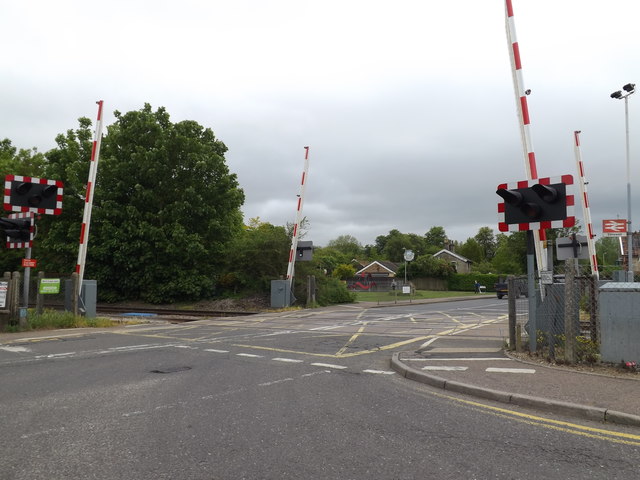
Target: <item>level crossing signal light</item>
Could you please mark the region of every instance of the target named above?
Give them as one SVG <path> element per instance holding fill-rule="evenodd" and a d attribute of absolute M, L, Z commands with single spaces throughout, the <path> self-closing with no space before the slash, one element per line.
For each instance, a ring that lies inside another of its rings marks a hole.
<path fill-rule="evenodd" d="M 24 212 L 59 215 L 62 209 L 62 204 L 63 184 L 59 181 L 22 176 L 12 175 L 5 176 L 5 185 L 4 206 L 5 210 Z"/>
<path fill-rule="evenodd" d="M 518 182 L 512 186 L 505 184 L 499 185 L 496 192 L 505 202 L 498 204 L 498 211 L 500 216 L 499 231 L 520 230 L 528 230 L 571 227 L 576 223 L 573 214 L 574 198 L 567 186 L 573 185 L 573 178 L 570 174 L 556 179 L 545 178 L 537 180 Z"/>
<path fill-rule="evenodd" d="M 4 231 L 9 242 L 27 242 L 31 240 L 31 232 L 32 220 L 29 218 L 2 218 L 0 221 L 0 226 Z"/>

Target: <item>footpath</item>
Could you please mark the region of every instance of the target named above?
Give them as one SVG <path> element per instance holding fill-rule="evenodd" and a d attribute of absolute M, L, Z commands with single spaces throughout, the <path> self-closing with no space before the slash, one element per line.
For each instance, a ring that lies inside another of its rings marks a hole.
<path fill-rule="evenodd" d="M 640 375 L 633 373 L 614 376 L 588 372 L 565 366 L 550 366 L 509 357 L 504 350 L 506 324 L 501 322 L 464 332 L 464 338 L 451 336 L 441 337 L 421 348 L 392 354 L 391 365 L 396 372 L 408 379 L 420 382 L 449 391 L 471 395 L 479 398 L 592 420 L 640 426 Z"/>

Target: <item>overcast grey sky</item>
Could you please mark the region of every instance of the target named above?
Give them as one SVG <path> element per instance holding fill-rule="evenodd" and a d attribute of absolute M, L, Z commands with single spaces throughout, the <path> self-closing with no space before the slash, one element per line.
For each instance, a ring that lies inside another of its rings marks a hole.
<path fill-rule="evenodd" d="M 244 220 L 254 217 L 278 225 L 294 221 L 305 146 L 310 146 L 310 166 L 304 212 L 312 226 L 306 238 L 321 246 L 340 235 L 352 235 L 365 245 L 394 228 L 406 233 L 423 234 L 434 226 L 442 226 L 451 239 L 464 241 L 486 225 L 497 231 L 497 184 L 526 179 L 506 37 L 503 0 L 400 0 L 396 1 L 216 0 L 3 1 L 0 28 L 4 57 L 0 69 L 0 138 L 9 138 L 17 148 L 53 149 L 56 135 L 76 126 L 81 115 L 95 120 L 97 99 L 105 102 L 105 126 L 114 122 L 113 111 L 139 110 L 145 102 L 166 107 L 174 122 L 189 118 L 211 128 L 228 147 L 227 161 L 245 191 Z M 627 218 L 624 103 L 608 96 L 628 82 L 640 84 L 640 44 L 637 23 L 640 5 L 636 0 L 513 0 L 516 26 L 531 117 L 532 138 L 540 177 L 577 173 L 573 149 L 573 130 L 580 130 L 594 230 L 600 235 L 604 218 Z M 633 214 L 634 230 L 639 230 L 640 166 L 640 95 L 630 97 Z M 583 223 L 579 204 L 575 212 Z"/>

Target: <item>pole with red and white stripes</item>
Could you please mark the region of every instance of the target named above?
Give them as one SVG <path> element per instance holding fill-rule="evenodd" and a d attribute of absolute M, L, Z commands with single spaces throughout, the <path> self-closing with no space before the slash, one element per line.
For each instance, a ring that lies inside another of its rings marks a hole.
<path fill-rule="evenodd" d="M 91 216 L 99 158 L 102 135 L 103 121 L 103 100 L 97 101 L 98 109 L 96 127 L 93 142 L 90 163 L 89 175 L 86 187 L 84 212 L 80 235 L 78 258 L 75 271 L 78 275 L 78 289 L 76 293 L 78 297 L 81 292 L 86 260 Z"/>
<path fill-rule="evenodd" d="M 528 92 L 524 88 L 521 59 L 518 41 L 516 35 L 513 8 L 511 0 L 506 0 L 506 26 L 507 38 L 509 42 L 513 81 L 520 126 L 522 144 L 524 153 L 525 169 L 528 180 L 533 180 L 538 178 L 536 161 L 531 134 L 531 128 L 527 99 Z M 546 257 L 546 252 L 544 248 L 546 237 L 544 230 L 534 230 L 534 242 L 538 271 L 545 270 L 547 266 Z"/>
<path fill-rule="evenodd" d="M 595 244 L 595 237 L 590 212 L 590 208 L 586 186 L 587 184 L 584 172 L 584 167 L 581 154 L 580 141 L 579 137 L 580 131 L 574 131 L 574 149 L 577 166 L 582 201 L 584 221 L 586 225 L 587 241 L 590 263 L 592 275 L 595 275 L 597 281 L 599 279 L 599 275 Z"/>
<path fill-rule="evenodd" d="M 301 183 L 297 201 L 296 219 L 293 229 L 291 251 L 290 249 L 286 280 L 288 280 L 290 292 L 293 290 L 293 280 L 295 268 L 295 262 L 299 233 L 300 223 L 302 220 L 302 212 L 309 167 L 309 148 L 307 145 L 305 148 L 304 163 L 304 169 L 302 175 Z"/>

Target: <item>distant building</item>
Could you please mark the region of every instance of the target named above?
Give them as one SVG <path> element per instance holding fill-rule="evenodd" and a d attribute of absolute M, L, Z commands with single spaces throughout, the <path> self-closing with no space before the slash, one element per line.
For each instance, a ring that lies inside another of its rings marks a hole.
<path fill-rule="evenodd" d="M 433 255 L 434 258 L 438 258 L 443 259 L 451 263 L 457 273 L 471 273 L 471 265 L 473 262 L 469 259 L 463 256 L 446 249 L 442 249 Z"/>
<path fill-rule="evenodd" d="M 398 265 L 392 262 L 388 261 L 377 260 L 369 263 L 365 265 L 360 264 L 361 268 L 356 272 L 356 276 L 386 277 L 389 278 L 395 277 L 398 270 Z"/>

